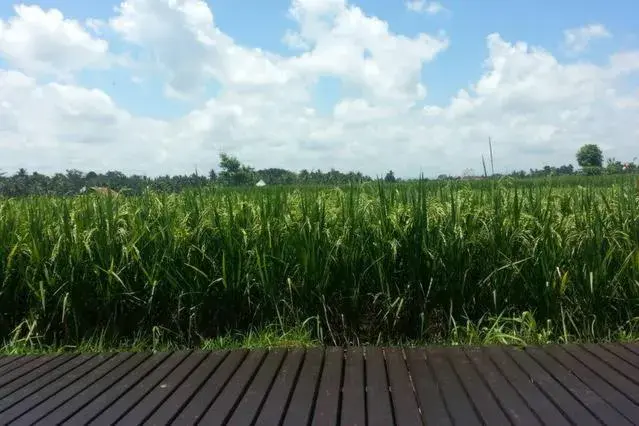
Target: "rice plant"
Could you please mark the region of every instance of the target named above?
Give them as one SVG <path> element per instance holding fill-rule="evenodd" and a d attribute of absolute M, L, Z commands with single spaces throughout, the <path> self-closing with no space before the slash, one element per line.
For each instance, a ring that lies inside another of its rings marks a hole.
<path fill-rule="evenodd" d="M 502 339 L 506 329 L 523 335 L 521 320 L 538 328 L 527 330 L 541 340 L 597 340 L 630 333 L 639 322 L 639 189 L 634 178 L 572 177 L 529 181 L 423 182 L 399 184 L 371 183 L 348 187 L 228 189 L 211 188 L 170 195 L 147 192 L 140 196 L 109 197 L 94 194 L 71 197 L 37 197 L 0 200 L 0 340 L 45 345 L 77 345 L 92 339 L 116 342 L 150 340 L 193 346 L 257 329 L 302 330 L 312 339 L 330 344 L 443 340 L 465 333 L 459 340 L 475 341 L 487 318 L 508 318 L 513 327 L 498 325 L 483 330 Z"/>

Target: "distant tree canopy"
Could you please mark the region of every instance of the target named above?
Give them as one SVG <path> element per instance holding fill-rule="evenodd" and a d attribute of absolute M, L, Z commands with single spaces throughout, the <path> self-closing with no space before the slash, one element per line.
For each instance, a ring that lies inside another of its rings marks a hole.
<path fill-rule="evenodd" d="M 224 184 L 236 186 L 241 186 L 254 184 L 256 180 L 256 176 L 253 168 L 245 165 L 242 165 L 238 159 L 223 153 L 220 156 L 220 165 L 221 171 L 219 175 L 219 180 Z"/>
<path fill-rule="evenodd" d="M 71 195 L 80 193 L 81 188 L 102 187 L 131 194 L 140 194 L 146 189 L 162 192 L 178 192 L 190 188 L 197 188 L 212 184 L 226 186 L 251 186 L 262 180 L 269 185 L 340 185 L 370 181 L 373 179 L 359 172 L 341 172 L 334 169 L 327 171 L 303 169 L 297 172 L 279 168 L 271 168 L 258 170 L 243 164 L 235 157 L 225 154 L 220 154 L 219 172 L 212 168 L 207 175 L 190 174 L 186 175 L 149 177 L 136 174 L 128 176 L 119 171 L 109 171 L 105 173 L 87 172 L 73 169 L 50 176 L 35 172 L 30 174 L 22 167 L 12 176 L 0 170 L 0 196 L 49 195 Z M 572 165 L 552 166 L 545 166 L 541 169 L 535 169 L 514 171 L 508 175 L 515 178 L 567 175 L 578 173 L 590 175 L 600 174 L 639 173 L 639 166 L 633 162 L 623 163 L 613 158 L 607 160 L 607 167 L 589 166 L 599 162 L 601 152 L 596 145 L 592 145 L 597 149 L 582 147 L 579 152 L 586 152 L 588 158 L 580 163 L 581 171 L 575 170 Z M 395 182 L 399 180 L 391 169 L 382 179 L 387 182 Z M 453 175 L 440 174 L 437 179 L 443 180 L 456 179 Z M 478 178 L 468 171 L 464 178 Z"/>
<path fill-rule="evenodd" d="M 576 155 L 579 166 L 583 168 L 594 167 L 602 167 L 603 161 L 603 154 L 600 148 L 595 144 L 586 144 L 581 147 L 578 151 Z"/>
<path fill-rule="evenodd" d="M 574 174 L 575 171 L 573 165 L 569 164 L 570 165 L 563 165 L 559 167 L 549 166 L 544 166 L 543 169 L 530 169 L 529 175 L 534 177 L 543 176 L 554 176 L 569 175 Z M 526 174 L 523 172 L 519 172 L 521 173 Z"/>
<path fill-rule="evenodd" d="M 243 164 L 235 157 L 225 154 L 220 154 L 219 172 L 212 168 L 206 176 L 195 174 L 187 175 L 150 177 L 137 175 L 128 176 L 118 171 L 109 171 L 105 173 L 85 172 L 73 169 L 50 176 L 34 172 L 30 174 L 23 167 L 10 177 L 5 171 L 0 172 L 0 196 L 49 195 L 71 195 L 80 193 L 83 187 L 104 187 L 119 191 L 125 189 L 127 194 L 141 194 L 146 188 L 160 192 L 179 192 L 183 190 L 213 184 L 228 186 L 253 186 L 261 179 L 269 185 L 292 185 L 311 184 L 322 185 L 326 184 L 339 185 L 355 182 L 372 181 L 371 177 L 355 172 L 344 173 L 333 169 L 326 172 L 319 170 L 303 170 L 298 173 L 280 168 L 270 168 L 256 171 L 252 167 Z"/>

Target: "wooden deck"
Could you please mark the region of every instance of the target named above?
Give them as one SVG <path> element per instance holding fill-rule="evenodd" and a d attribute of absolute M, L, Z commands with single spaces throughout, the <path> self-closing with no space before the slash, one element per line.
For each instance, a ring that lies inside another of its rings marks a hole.
<path fill-rule="evenodd" d="M 166 424 L 291 425 L 481 425 L 628 425 L 639 424 L 639 344 L 607 344 L 530 347 L 524 350 L 504 347 L 456 348 L 383 349 L 374 347 L 358 348 L 243 350 L 211 352 L 194 352 L 0 357 L 0 424 L 25 425 L 85 424 L 162 425 Z"/>

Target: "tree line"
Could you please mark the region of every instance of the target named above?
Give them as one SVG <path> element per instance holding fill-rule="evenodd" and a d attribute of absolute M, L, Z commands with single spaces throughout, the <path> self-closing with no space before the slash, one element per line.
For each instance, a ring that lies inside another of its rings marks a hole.
<path fill-rule="evenodd" d="M 26 169 L 22 168 L 12 175 L 0 174 L 0 196 L 51 195 L 72 195 L 80 193 L 84 189 L 94 187 L 105 187 L 138 195 L 147 189 L 165 193 L 179 192 L 191 188 L 203 187 L 212 184 L 223 186 L 254 186 L 260 179 L 269 185 L 339 185 L 372 181 L 371 177 L 358 172 L 344 173 L 334 169 L 325 172 L 320 170 L 302 170 L 296 173 L 285 169 L 275 168 L 256 170 L 247 165 L 241 164 L 237 158 L 221 153 L 219 170 L 212 169 L 206 174 L 193 173 L 189 175 L 182 175 L 150 177 L 136 174 L 127 175 L 119 171 L 109 171 L 105 173 L 98 173 L 93 171 L 85 172 L 75 169 L 68 170 L 64 173 L 57 173 L 51 176 L 36 172 L 29 173 Z"/>
<path fill-rule="evenodd" d="M 373 181 L 371 177 L 358 172 L 342 172 L 334 169 L 324 172 L 320 170 L 303 170 L 296 172 L 279 168 L 270 168 L 257 170 L 241 162 L 235 157 L 222 153 L 220 157 L 219 170 L 212 169 L 205 176 L 197 172 L 187 175 L 149 177 L 135 174 L 127 175 L 119 171 L 109 171 L 105 173 L 85 172 L 73 169 L 50 176 L 36 172 L 29 173 L 23 168 L 9 176 L 0 172 L 0 196 L 50 195 L 74 195 L 89 187 L 106 187 L 119 191 L 124 190 L 133 194 L 140 194 L 146 189 L 161 192 L 179 192 L 185 189 L 201 187 L 213 184 L 221 186 L 251 186 L 262 180 L 268 185 L 340 185 Z M 576 155 L 580 169 L 576 169 L 570 164 L 557 167 L 547 166 L 540 169 L 513 171 L 509 176 L 519 178 L 581 174 L 593 175 L 604 174 L 635 173 L 639 172 L 639 167 L 635 162 L 623 163 L 614 159 L 608 159 L 606 165 L 603 165 L 603 155 L 598 146 L 590 144 L 582 147 Z M 386 182 L 398 182 L 399 180 L 391 169 L 383 178 Z M 460 179 L 460 177 L 441 175 L 437 179 Z M 485 178 L 489 176 L 477 176 L 471 173 L 464 176 L 466 178 Z M 504 176 L 495 173 L 494 177 Z"/>

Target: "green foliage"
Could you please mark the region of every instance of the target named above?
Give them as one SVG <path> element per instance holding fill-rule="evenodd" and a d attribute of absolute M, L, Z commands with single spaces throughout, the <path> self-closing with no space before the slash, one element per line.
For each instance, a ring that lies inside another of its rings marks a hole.
<path fill-rule="evenodd" d="M 533 180 L 436 181 L 388 185 L 382 182 L 340 187 L 203 189 L 168 195 L 147 191 L 143 195 L 116 198 L 91 195 L 72 197 L 38 196 L 0 200 L 0 340 L 54 345 L 76 345 L 96 335 L 103 340 L 168 342 L 192 346 L 240 332 L 277 326 L 278 330 L 309 329 L 309 339 L 333 344 L 390 341 L 466 339 L 489 331 L 481 323 L 485 317 L 520 318 L 525 312 L 540 325 L 533 333 L 539 339 L 600 339 L 639 318 L 639 193 L 634 178 L 622 176 L 568 177 Z M 476 326 L 460 331 L 461 323 Z"/>
<path fill-rule="evenodd" d="M 60 173 L 50 176 L 34 172 L 30 174 L 23 168 L 10 177 L 0 173 L 0 196 L 55 195 L 71 195 L 78 194 L 82 187 L 106 187 L 119 191 L 126 189 L 127 194 L 140 195 L 149 190 L 166 193 L 177 193 L 189 189 L 202 188 L 206 186 L 250 186 L 263 179 L 269 186 L 296 185 L 344 185 L 359 184 L 372 181 L 371 177 L 353 171 L 345 173 L 334 169 L 327 171 L 302 169 L 299 173 L 279 168 L 271 168 L 256 170 L 249 166 L 241 164 L 237 158 L 222 153 L 221 162 L 222 173 L 219 177 L 215 170 L 211 169 L 206 177 L 195 172 L 190 175 L 159 176 L 152 178 L 139 175 L 127 175 L 118 171 L 109 171 L 105 173 L 98 173 L 90 171 L 86 174 L 78 170 L 69 170 L 64 174 Z M 528 173 L 522 170 L 512 172 L 508 176 L 519 179 L 569 175 L 630 174 L 637 173 L 639 169 L 633 158 L 633 162 L 623 164 L 613 159 L 609 161 L 605 170 L 600 167 L 594 166 L 575 171 L 572 165 L 563 165 L 559 167 L 545 166 L 541 169 L 531 169 Z M 463 179 L 478 179 L 472 169 L 466 169 L 463 173 Z M 391 170 L 384 179 L 386 182 L 400 181 Z M 461 178 L 440 173 L 437 180 L 457 180 Z M 500 178 L 504 175 L 492 174 L 490 178 Z M 417 179 L 408 179 L 403 182 L 415 182 Z M 484 178 L 488 177 L 484 167 Z"/>
<path fill-rule="evenodd" d="M 98 173 L 90 171 L 86 174 L 77 170 L 71 170 L 64 174 L 60 173 L 50 176 L 34 172 L 29 175 L 25 169 L 21 169 L 12 176 L 5 176 L 5 173 L 0 173 L 0 196 L 55 195 L 71 195 L 78 194 L 82 187 L 108 187 L 117 191 L 127 187 L 128 193 L 140 195 L 147 190 L 168 193 L 175 193 L 190 189 L 200 188 L 212 184 L 230 186 L 245 186 L 254 184 L 261 179 L 270 185 L 316 185 L 320 184 L 343 185 L 372 181 L 370 177 L 357 172 L 344 173 L 333 169 L 326 172 L 319 170 L 295 172 L 277 168 L 257 170 L 242 164 L 234 157 L 222 155 L 221 164 L 223 171 L 219 177 L 215 170 L 211 169 L 206 177 L 195 172 L 190 175 L 159 176 L 152 178 L 139 175 L 127 175 L 118 171 L 109 171 L 105 173 Z"/>
<path fill-rule="evenodd" d="M 541 169 L 530 169 L 529 176 L 535 177 L 550 176 L 560 176 L 571 175 L 575 173 L 572 163 L 568 165 L 563 165 L 559 167 L 545 166 Z M 524 172 L 520 171 L 513 177 L 524 177 Z"/>
<path fill-rule="evenodd" d="M 598 176 L 603 174 L 603 170 L 601 167 L 595 166 L 584 166 L 581 171 L 583 175 L 590 176 Z"/>
<path fill-rule="evenodd" d="M 385 182 L 391 183 L 396 182 L 396 178 L 392 170 L 390 170 L 386 175 L 384 179 Z"/>
<path fill-rule="evenodd" d="M 297 175 L 293 172 L 284 169 L 276 168 L 270 168 L 268 169 L 260 170 L 256 172 L 259 178 L 263 180 L 270 185 L 291 185 L 296 183 L 297 179 Z"/>
<path fill-rule="evenodd" d="M 603 159 L 603 154 L 600 148 L 595 144 L 586 144 L 581 147 L 578 151 L 576 155 L 577 161 L 579 165 L 583 168 L 590 167 L 602 167 Z"/>
<path fill-rule="evenodd" d="M 607 163 L 605 169 L 605 173 L 611 175 L 627 173 L 637 173 L 639 170 L 638 166 L 633 162 L 629 162 L 623 163 L 619 161 L 614 158 L 608 158 Z"/>
<path fill-rule="evenodd" d="M 242 165 L 238 159 L 223 153 L 220 156 L 220 168 L 222 169 L 219 176 L 221 182 L 228 185 L 239 186 L 245 186 L 254 184 L 256 181 L 256 176 L 254 171 L 250 166 Z"/>

